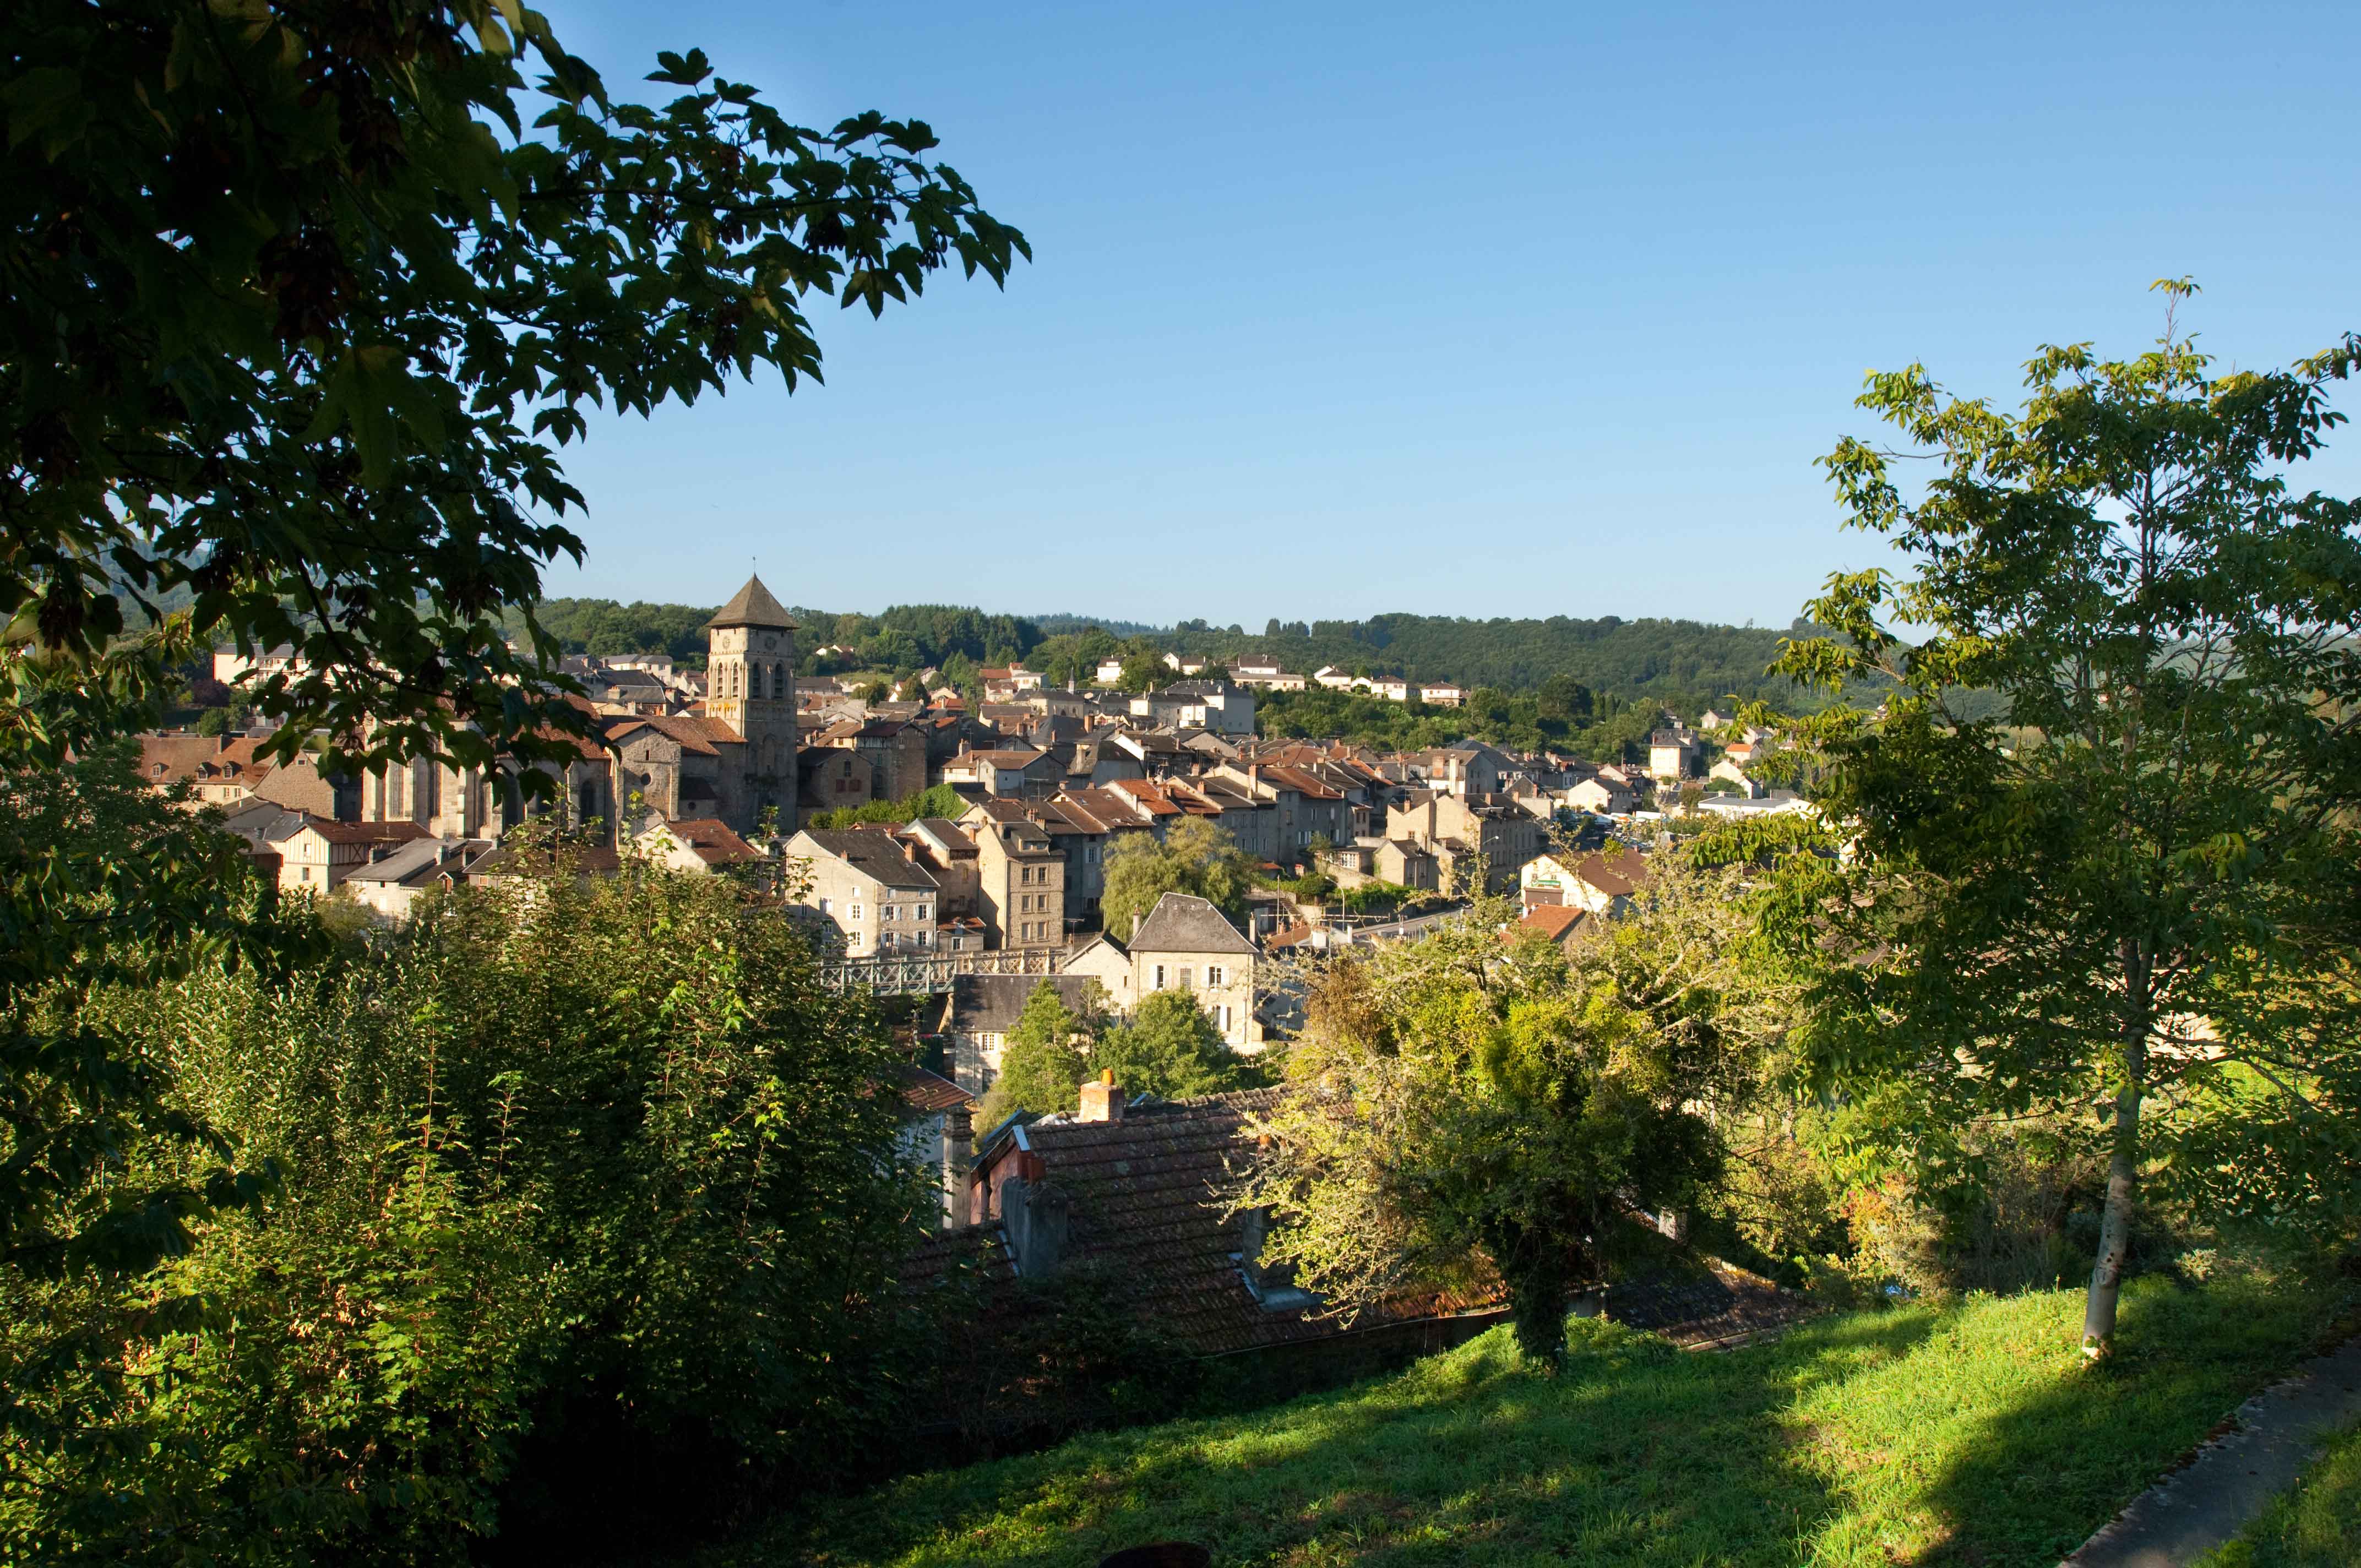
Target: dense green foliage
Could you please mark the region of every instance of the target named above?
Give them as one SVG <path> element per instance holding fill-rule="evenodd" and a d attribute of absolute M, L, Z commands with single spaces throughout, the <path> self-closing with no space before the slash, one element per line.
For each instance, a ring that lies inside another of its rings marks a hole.
<path fill-rule="evenodd" d="M 1166 892 L 1204 897 L 1242 930 L 1246 921 L 1245 898 L 1254 883 L 1255 865 L 1223 830 L 1200 818 L 1184 817 L 1173 823 L 1160 844 L 1148 833 L 1121 835 L 1107 851 L 1101 909 L 1104 929 L 1120 940 L 1128 939 L 1137 919 L 1144 918 Z"/>
<path fill-rule="evenodd" d="M 1542 693 L 1513 695 L 1487 687 L 1471 692 L 1464 707 L 1437 707 L 1420 702 L 1400 703 L 1365 694 L 1312 688 L 1301 692 L 1266 692 L 1257 697 L 1257 731 L 1271 738 L 1339 739 L 1385 751 L 1422 751 L 1472 739 L 1522 751 L 1549 751 L 1601 762 L 1644 762 L 1647 736 L 1663 723 L 1664 706 L 1654 700 L 1625 700 L 1578 687 L 1580 704 L 1552 700 Z"/>
<path fill-rule="evenodd" d="M 1045 981 L 1031 992 L 1017 1022 L 1004 1041 L 999 1074 L 979 1105 L 978 1126 L 988 1128 L 1018 1110 L 1044 1114 L 1073 1110 L 1078 1088 L 1090 1075 L 1091 1042 L 1103 1025 L 1102 1007 L 1086 1007 L 1081 1014 L 1065 1005 L 1057 988 Z"/>
<path fill-rule="evenodd" d="M 873 1091 L 900 1058 L 867 1006 L 821 988 L 794 931 L 723 879 L 634 872 L 583 883 L 567 876 L 516 893 L 462 890 L 391 942 L 281 985 L 207 966 L 171 984 L 109 987 L 91 1003 L 170 1075 L 169 1104 L 215 1132 L 226 1157 L 276 1177 L 262 1203 L 192 1223 L 192 1245 L 154 1280 L 125 1288 L 126 1303 L 184 1294 L 204 1308 L 176 1321 L 129 1316 L 109 1364 L 82 1376 L 127 1377 L 119 1406 L 89 1401 L 88 1424 L 61 1449 L 12 1453 L 0 1515 L 10 1554 L 56 1562 L 170 1539 L 177 1552 L 261 1562 L 446 1560 L 500 1531 L 547 1545 L 576 1531 L 627 1528 L 634 1508 L 719 1511 L 744 1487 L 823 1479 L 858 1422 L 884 1417 L 892 1378 L 877 1368 L 900 1330 L 889 1282 L 895 1239 L 934 1213 L 924 1177 L 892 1161 L 897 1106 Z M 10 1320 L 106 1300 L 104 1279 L 88 1272 L 9 1291 Z M 130 1174 L 192 1182 L 214 1167 L 214 1149 L 150 1139 L 137 1146 Z M 84 1390 L 73 1378 L 34 1391 L 9 1367 L 10 1386 L 60 1414 Z"/>
<path fill-rule="evenodd" d="M 659 57 L 664 105 L 619 104 L 536 14 L 504 0 L 131 0 L 98 6 L 35 0 L 0 20 L 0 101 L 11 148 L 0 302 L 0 1381 L 9 1557 L 148 1552 L 184 1561 L 439 1555 L 583 1458 L 646 1438 L 723 1477 L 785 1462 L 837 1414 L 860 1365 L 843 1300 L 867 1276 L 810 1266 L 789 1236 L 883 1255 L 829 1220 L 894 1187 L 873 1083 L 844 1077 L 873 1035 L 854 1020 L 785 1002 L 798 970 L 697 994 L 730 947 L 661 951 L 697 921 L 635 931 L 566 976 L 508 972 L 515 931 L 480 938 L 452 969 L 325 970 L 318 925 L 278 919 L 228 844 L 97 769 L 115 738 L 151 726 L 207 648 L 294 643 L 302 663 L 258 694 L 284 753 L 320 740 L 329 764 L 429 756 L 491 768 L 572 753 L 579 717 L 547 679 L 558 645 L 531 623 L 544 566 L 581 548 L 555 516 L 578 501 L 557 459 L 594 406 L 645 412 L 769 368 L 794 385 L 820 367 L 806 303 L 905 301 L 946 266 L 1002 279 L 1026 247 L 931 157 L 932 131 L 873 115 L 804 130 L 691 55 Z M 625 953 L 647 973 L 675 963 L 682 991 L 641 998 L 636 1045 L 676 1027 L 688 1070 L 651 1086 L 618 1033 Z M 797 1168 L 779 1130 L 809 1110 L 835 1168 Z M 245 1007 L 245 1049 L 207 1056 L 202 1029 Z M 584 1455 L 544 1465 L 534 1445 L 573 1431 Z M 771 1034 L 810 1050 L 811 1065 L 768 1061 Z M 775 1014 L 837 1027 L 807 1042 Z"/>
<path fill-rule="evenodd" d="M 701 54 L 665 55 L 651 79 L 680 90 L 660 108 L 617 102 L 533 11 L 485 0 L 209 5 L 188 0 L 131 0 L 102 8 L 38 0 L 8 9 L 0 93 L 15 157 L 0 211 L 12 236 L 0 301 L 0 456 L 9 549 L 0 555 L 0 616 L 14 618 L 5 644 L 86 653 L 122 629 L 117 582 L 141 596 L 187 587 L 198 638 L 298 646 L 305 670 L 269 682 L 261 704 L 385 758 L 434 751 L 476 763 L 543 746 L 538 727 L 569 714 L 521 684 L 556 647 L 537 634 L 511 653 L 500 618 L 537 602 L 541 566 L 581 546 L 553 517 L 579 503 L 556 458 L 592 405 L 642 412 L 769 369 L 796 385 L 821 362 L 804 303 L 817 296 L 881 311 L 948 265 L 1003 280 L 1026 243 L 979 208 L 924 125 L 864 115 L 824 133 L 792 125 L 746 86 L 715 79 Z"/>
<path fill-rule="evenodd" d="M 1573 1350 L 1560 1376 L 1540 1377 L 1499 1330 L 1397 1376 L 1261 1411 L 1077 1439 L 1049 1452 L 914 1478 L 782 1523 L 719 1558 L 732 1566 L 866 1563 L 880 1568 L 1085 1568 L 1118 1547 L 1175 1538 L 1205 1544 L 1220 1564 L 1446 1563 L 1478 1568 L 1562 1563 L 1765 1568 L 1889 1568 L 1896 1563 L 2049 1568 L 2302 1350 L 2322 1321 L 2320 1298 L 2241 1276 L 2194 1288 L 2143 1280 L 2128 1295 L 2119 1367 L 2103 1380 L 2081 1376 L 2070 1343 L 2077 1299 L 2057 1292 L 1837 1316 L 1728 1354 L 1694 1354 L 1593 1319 L 1572 1321 Z"/>
<path fill-rule="evenodd" d="M 967 803 L 949 785 L 939 784 L 895 801 L 873 801 L 860 806 L 847 806 L 816 814 L 805 821 L 805 827 L 824 829 L 838 829 L 865 825 L 904 825 L 928 817 L 955 820 L 967 811 Z"/>
<path fill-rule="evenodd" d="M 1266 1124 L 1270 1146 L 1234 1198 L 1239 1207 L 1267 1206 L 1282 1221 L 1266 1255 L 1296 1266 L 1298 1280 L 1340 1305 L 1368 1305 L 1426 1281 L 1491 1270 L 1508 1285 L 1521 1346 L 1544 1364 L 1558 1356 L 1570 1296 L 1642 1248 L 1638 1214 L 1690 1210 L 1720 1172 L 1726 1153 L 1722 1127 L 1757 1091 L 1763 1056 L 1784 1033 L 1784 995 L 1742 967 L 1748 902 L 1733 872 L 1697 870 L 1666 855 L 1653 868 L 1648 895 L 1623 919 L 1568 950 L 1538 938 L 1504 944 L 1499 932 L 1515 912 L 1505 901 L 1480 902 L 1466 917 L 1421 939 L 1334 960 L 1312 980 L 1304 1029 L 1287 1063 L 1289 1095 Z"/>
<path fill-rule="evenodd" d="M 1257 1080 L 1248 1063 L 1229 1050 L 1216 1026 L 1190 992 L 1171 990 L 1155 992 L 1142 999 L 1130 1016 L 1103 1030 L 1091 1048 L 1090 1066 L 1096 1072 L 1112 1072 L 1117 1084 L 1130 1093 L 1148 1093 L 1169 1099 L 1185 1099 L 1229 1091 Z"/>
<path fill-rule="evenodd" d="M 1016 1025 L 1005 1041 L 1000 1074 L 980 1105 L 979 1122 L 988 1127 L 1017 1110 L 1044 1114 L 1075 1110 L 1079 1085 L 1109 1070 L 1126 1093 L 1179 1100 L 1222 1092 L 1263 1081 L 1258 1065 L 1230 1052 L 1216 1027 L 1188 992 L 1166 991 L 1146 997 L 1129 1018 L 1110 1017 L 1099 994 L 1079 1013 L 1066 1007 L 1054 987 L 1045 982 L 1031 993 Z"/>
<path fill-rule="evenodd" d="M 2158 1157 L 2178 1153 L 2169 1179 L 2217 1214 L 2350 1238 L 2361 1218 L 2351 1173 L 2361 1161 L 2361 994 L 2352 956 L 2361 937 L 2361 676 L 2351 653 L 2361 630 L 2361 505 L 2293 488 L 2287 468 L 2313 455 L 2342 417 L 2327 405 L 2328 386 L 2361 367 L 2361 337 L 2286 371 L 2215 375 L 2171 325 L 2154 350 L 2128 362 L 2103 362 L 2085 345 L 2044 349 L 2028 367 L 2029 399 L 2019 415 L 1946 394 L 1918 367 L 1872 378 L 1863 399 L 1943 475 L 1911 501 L 1883 450 L 1848 439 L 1827 462 L 1853 525 L 1889 537 L 1916 574 L 1838 576 L 1810 614 L 1843 635 L 1795 643 L 1783 663 L 1793 675 L 1830 685 L 1882 674 L 1898 688 L 1882 719 L 1840 707 L 1805 725 L 1819 803 L 1859 830 L 1846 861 L 1799 858 L 1776 929 L 1795 954 L 1860 956 L 1820 967 L 1813 1046 L 1819 1081 L 1850 1092 L 1849 1137 L 1887 1150 L 1924 1190 L 1974 1198 L 1988 1178 L 1973 1151 L 1981 1124 L 2107 1105 L 2109 1163 L 2104 1228 L 2092 1277 L 2086 1350 L 2105 1354 L 2142 1179 Z M 2008 727 L 1953 712 L 1945 694 L 1963 686 L 1998 691 Z M 1887 621 L 1924 636 L 1905 645 Z"/>
<path fill-rule="evenodd" d="M 1387 614 L 1365 622 L 1321 623 L 1315 636 L 1257 639 L 1191 622 L 1169 630 L 1065 617 L 1051 628 L 1022 618 L 940 606 L 894 606 L 877 615 L 797 609 L 806 654 L 826 645 L 850 648 L 850 658 L 805 661 L 807 674 L 873 669 L 905 674 L 961 657 L 978 666 L 1021 660 L 1055 680 L 1089 685 L 1103 657 L 1126 659 L 1126 690 L 1178 678 L 1157 660 L 1166 652 L 1201 656 L 1223 667 L 1246 653 L 1269 652 L 1303 674 L 1328 663 L 1350 673 L 1422 678 L 1545 700 L 1502 715 L 1499 722 L 1562 736 L 1615 710 L 1603 706 L 1595 716 L 1550 695 L 1577 689 L 1653 709 L 1669 704 L 1685 714 L 1732 699 L 1770 701 L 1784 708 L 1815 700 L 1792 680 L 1765 674 L 1780 650 L 1778 631 L 1674 620 L 1471 620 Z M 705 653 L 701 628 L 711 609 L 590 599 L 545 602 L 538 618 L 568 652 L 604 653 L 662 650 L 693 663 Z"/>

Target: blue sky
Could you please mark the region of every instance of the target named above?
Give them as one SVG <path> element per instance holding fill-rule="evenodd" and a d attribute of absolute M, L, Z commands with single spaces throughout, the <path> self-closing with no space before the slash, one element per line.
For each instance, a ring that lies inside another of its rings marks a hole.
<path fill-rule="evenodd" d="M 1246 624 L 1402 610 L 1472 615 L 1669 615 L 1784 625 L 1829 570 L 1877 563 L 1881 546 L 1841 531 L 1813 458 L 1868 422 L 1850 404 L 1865 371 L 1922 361 L 1950 388 L 2014 400 L 2023 360 L 2045 340 L 2136 353 L 2162 323 L 2156 277 L 2193 274 L 2205 291 L 2183 314 L 2215 353 L 2246 366 L 2282 364 L 2361 325 L 2360 7 L 2353 5 L 1910 6 L 1335 5 L 748 4 L 557 0 L 545 7 L 565 40 L 621 88 L 666 48 L 697 47 L 808 125 L 868 108 L 929 120 L 990 211 L 1027 230 L 1038 256 L 1005 290 L 948 280 L 882 321 L 820 311 L 828 383 L 789 396 L 774 381 L 655 416 L 598 422 L 566 465 L 588 499 L 587 567 L 551 573 L 547 591 L 718 603 L 753 559 L 788 601 L 846 609 L 916 601 Z M 2361 435 L 2349 433 L 2310 482 L 2345 495 L 2361 489 Z"/>

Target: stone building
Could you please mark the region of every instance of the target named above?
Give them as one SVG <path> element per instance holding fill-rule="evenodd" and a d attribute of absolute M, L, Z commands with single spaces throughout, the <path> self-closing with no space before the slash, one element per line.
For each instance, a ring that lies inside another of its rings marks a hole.
<path fill-rule="evenodd" d="M 1189 992 L 1215 1025 L 1230 1049 L 1249 1054 L 1263 1049 L 1262 1028 L 1256 1016 L 1254 987 L 1257 949 L 1209 900 L 1167 892 L 1126 942 L 1103 935 L 1071 951 L 1061 967 L 1062 975 L 1092 977 L 1104 987 L 1113 1003 L 1122 1012 L 1133 1012 L 1148 994 L 1168 990 Z"/>

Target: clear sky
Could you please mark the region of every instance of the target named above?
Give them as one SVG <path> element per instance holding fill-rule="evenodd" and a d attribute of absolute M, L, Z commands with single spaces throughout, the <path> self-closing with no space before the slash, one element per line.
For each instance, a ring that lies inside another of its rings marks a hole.
<path fill-rule="evenodd" d="M 552 573 L 548 592 L 719 603 L 753 559 L 784 599 L 843 610 L 908 601 L 1244 624 L 1406 610 L 1471 615 L 1670 615 L 1784 625 L 1829 570 L 1874 563 L 1882 547 L 1840 530 L 1814 457 L 1869 423 L 1850 404 L 1865 371 L 1922 361 L 1949 388 L 2014 400 L 2023 360 L 2045 340 L 2136 353 L 2162 323 L 2154 278 L 2193 274 L 2205 291 L 2183 316 L 2225 360 L 2278 366 L 2361 326 L 2361 5 L 2261 3 L 1985 5 L 1093 4 L 553 0 L 559 34 L 621 89 L 664 48 L 697 47 L 808 125 L 868 108 L 929 120 L 991 212 L 1026 230 L 1038 256 L 1007 288 L 947 280 L 882 321 L 820 310 L 828 383 L 789 396 L 774 381 L 655 417 L 598 422 L 567 467 L 588 499 L 587 569 Z M 2311 482 L 2343 494 L 2361 490 L 2361 435 L 2349 433 Z"/>

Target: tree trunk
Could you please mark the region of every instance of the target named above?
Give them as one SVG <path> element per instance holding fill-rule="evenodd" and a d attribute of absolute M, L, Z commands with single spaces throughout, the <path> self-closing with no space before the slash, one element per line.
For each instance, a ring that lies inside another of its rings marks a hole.
<path fill-rule="evenodd" d="M 2087 1296 L 2082 1353 L 2087 1362 L 2103 1359 L 2111 1351 L 2136 1191 L 2147 1028 L 2146 1009 L 2136 1003 L 2125 1042 L 2125 1080 L 2115 1098 L 2110 1165 L 2098 1254 Z"/>

